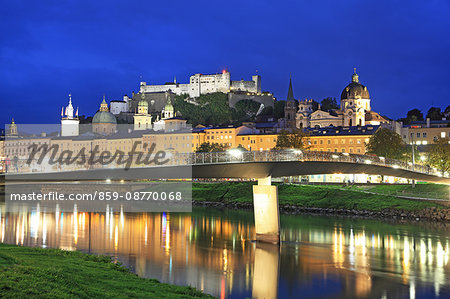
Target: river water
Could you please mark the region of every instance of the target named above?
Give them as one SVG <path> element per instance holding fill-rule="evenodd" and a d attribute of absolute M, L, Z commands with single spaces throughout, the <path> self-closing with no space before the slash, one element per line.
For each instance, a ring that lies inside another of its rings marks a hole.
<path fill-rule="evenodd" d="M 304 215 L 281 215 L 281 236 L 282 242 L 280 246 L 252 242 L 255 236 L 252 212 L 203 208 L 194 208 L 193 213 L 168 214 L 164 213 L 46 213 L 37 207 L 6 213 L 4 207 L 0 205 L 0 242 L 28 246 L 51 247 L 113 256 L 140 276 L 180 285 L 190 285 L 220 298 L 297 298 L 301 297 L 310 298 L 450 298 L 450 226 L 437 223 L 425 223 L 403 224 L 374 220 Z"/>

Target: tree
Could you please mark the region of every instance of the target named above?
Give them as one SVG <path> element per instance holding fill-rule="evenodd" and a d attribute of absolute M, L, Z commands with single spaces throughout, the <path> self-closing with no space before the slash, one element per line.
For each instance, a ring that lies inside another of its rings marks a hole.
<path fill-rule="evenodd" d="M 195 104 L 191 102 L 186 101 L 187 95 L 176 96 L 174 102 L 175 111 L 179 111 L 192 125 L 202 124 L 221 125 L 226 125 L 232 123 L 232 111 L 229 106 L 228 97 L 226 93 L 213 93 L 209 94 L 205 94 L 195 99 Z"/>
<path fill-rule="evenodd" d="M 430 148 L 428 155 L 428 160 L 430 164 L 435 167 L 442 172 L 450 172 L 450 138 L 439 138 Z"/>
<path fill-rule="evenodd" d="M 431 119 L 429 120 L 440 120 L 442 119 L 442 115 L 441 110 L 439 107 L 431 107 L 428 111 L 426 117 Z"/>
<path fill-rule="evenodd" d="M 447 106 L 444 112 L 445 116 L 448 117 L 450 116 L 450 105 L 448 106 Z"/>
<path fill-rule="evenodd" d="M 261 105 L 261 104 L 253 100 L 252 100 L 244 99 L 246 100 L 241 100 L 236 103 L 234 109 L 232 109 L 232 114 L 233 120 L 237 121 L 238 123 L 242 123 L 242 121 L 246 121 L 251 120 L 255 117 Z"/>
<path fill-rule="evenodd" d="M 274 105 L 274 119 L 277 119 L 284 118 L 284 108 L 286 104 L 286 101 L 282 100 L 278 100 L 280 101 L 276 101 Z"/>
<path fill-rule="evenodd" d="M 375 133 L 370 139 L 366 145 L 367 153 L 388 158 L 397 159 L 404 159 L 406 152 L 406 148 L 404 143 L 400 135 L 388 129 L 384 128 L 379 128 Z"/>
<path fill-rule="evenodd" d="M 406 119 L 407 119 L 409 125 L 412 121 L 422 121 L 424 120 L 422 112 L 418 109 L 413 109 L 409 111 L 408 111 Z"/>
<path fill-rule="evenodd" d="M 317 101 L 313 100 L 312 101 L 312 109 L 313 111 L 317 111 L 318 109 L 318 107 L 319 103 Z"/>
<path fill-rule="evenodd" d="M 336 100 L 336 98 L 328 97 L 321 101 L 321 110 L 326 111 L 328 111 L 332 109 L 339 109 L 339 106 Z"/>
<path fill-rule="evenodd" d="M 277 142 L 275 148 L 276 149 L 309 149 L 308 141 L 308 137 L 309 135 L 299 129 L 295 129 L 291 132 L 284 130 L 283 129 L 277 137 Z"/>
<path fill-rule="evenodd" d="M 225 145 L 217 143 L 215 143 L 203 142 L 196 151 L 197 152 L 223 152 L 225 151 L 227 147 Z"/>

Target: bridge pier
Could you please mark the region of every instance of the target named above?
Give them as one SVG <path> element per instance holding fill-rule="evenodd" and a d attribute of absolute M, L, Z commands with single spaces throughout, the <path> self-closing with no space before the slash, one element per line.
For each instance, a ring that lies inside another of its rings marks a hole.
<path fill-rule="evenodd" d="M 258 185 L 253 185 L 253 198 L 255 222 L 256 240 L 263 242 L 273 243 L 277 244 L 280 240 L 279 233 L 280 232 L 279 215 L 278 199 L 277 186 L 271 186 L 271 176 L 268 177 L 258 179 Z"/>
<path fill-rule="evenodd" d="M 276 299 L 278 290 L 279 274 L 280 246 L 266 243 L 258 243 L 257 242 L 255 252 L 253 273 L 252 294 L 252 298 L 261 298 L 268 299 L 272 298 Z"/>

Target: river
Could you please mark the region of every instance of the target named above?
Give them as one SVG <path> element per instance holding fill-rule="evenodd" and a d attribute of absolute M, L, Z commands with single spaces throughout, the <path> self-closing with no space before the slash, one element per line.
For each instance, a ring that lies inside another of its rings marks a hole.
<path fill-rule="evenodd" d="M 0 242 L 28 246 L 51 247 L 113 256 L 140 276 L 180 285 L 190 285 L 220 298 L 296 298 L 300 297 L 317 298 L 399 298 L 450 298 L 450 238 L 449 225 L 434 223 L 423 223 L 405 224 L 375 220 L 305 215 L 281 215 L 281 246 L 253 243 L 254 236 L 253 213 L 249 211 L 222 210 L 207 208 L 194 208 L 193 213 L 168 214 L 164 213 L 46 213 L 37 207 L 6 213 L 4 206 L 0 206 Z"/>

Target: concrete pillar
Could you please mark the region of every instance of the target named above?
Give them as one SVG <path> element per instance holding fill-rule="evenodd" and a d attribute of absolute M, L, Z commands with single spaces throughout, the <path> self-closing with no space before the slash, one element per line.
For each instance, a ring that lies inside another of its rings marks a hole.
<path fill-rule="evenodd" d="M 264 243 L 257 243 L 256 246 L 253 272 L 252 293 L 252 298 L 265 298 L 263 299 L 277 298 L 279 275 L 279 265 L 280 247 L 276 245 Z"/>
<path fill-rule="evenodd" d="M 269 177 L 258 179 L 258 185 L 253 186 L 253 192 L 254 214 L 255 220 L 256 240 L 259 241 L 273 243 L 279 243 L 279 233 L 280 229 L 279 218 L 278 200 L 277 187 L 271 185 L 271 177 Z"/>

